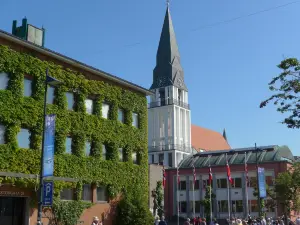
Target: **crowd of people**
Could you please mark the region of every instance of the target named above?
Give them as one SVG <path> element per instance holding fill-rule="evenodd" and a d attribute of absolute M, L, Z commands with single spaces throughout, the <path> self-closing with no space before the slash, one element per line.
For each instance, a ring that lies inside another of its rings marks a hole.
<path fill-rule="evenodd" d="M 300 217 L 299 217 L 294 221 L 288 218 L 287 220 L 287 224 L 286 224 L 284 216 L 276 218 L 269 218 L 259 217 L 261 218 L 253 217 L 253 218 L 249 215 L 247 219 L 243 219 L 237 218 L 227 219 L 227 225 L 300 225 Z M 207 225 L 206 219 L 204 218 L 197 217 L 192 219 L 187 218 L 183 225 Z M 167 223 L 164 216 L 162 216 L 161 221 L 158 216 L 155 219 L 154 225 L 167 225 Z M 217 219 L 213 219 L 209 224 L 210 225 L 219 225 Z"/>

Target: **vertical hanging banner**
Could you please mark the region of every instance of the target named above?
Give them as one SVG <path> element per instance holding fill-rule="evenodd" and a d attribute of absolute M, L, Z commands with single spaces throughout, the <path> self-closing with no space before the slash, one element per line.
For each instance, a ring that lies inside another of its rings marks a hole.
<path fill-rule="evenodd" d="M 259 185 L 258 183 L 259 187 L 258 185 L 259 188 L 260 198 L 265 198 L 267 197 L 266 194 L 265 176 L 265 172 L 264 168 L 260 168 L 259 166 L 258 171 L 258 179 Z"/>
<path fill-rule="evenodd" d="M 44 145 L 43 164 L 43 177 L 52 176 L 53 176 L 54 168 L 54 152 L 55 132 L 55 121 L 56 115 L 52 114 L 50 115 L 46 115 L 45 118 L 45 128 L 44 133 L 45 131 Z"/>

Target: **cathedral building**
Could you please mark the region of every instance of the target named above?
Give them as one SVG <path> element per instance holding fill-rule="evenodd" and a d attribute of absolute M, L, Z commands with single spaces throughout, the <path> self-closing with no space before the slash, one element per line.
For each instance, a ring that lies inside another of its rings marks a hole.
<path fill-rule="evenodd" d="M 168 5 L 166 12 L 156 57 L 156 65 L 153 72 L 153 82 L 150 88 L 154 94 L 150 98 L 150 102 L 148 108 L 148 128 L 149 160 L 149 164 L 160 164 L 169 167 L 177 167 L 181 160 L 187 156 L 201 151 L 217 150 L 222 149 L 226 150 L 231 148 L 227 142 L 226 136 L 214 131 L 191 124 L 191 114 L 190 105 L 188 99 L 188 89 L 184 79 L 184 72 L 180 60 L 180 56 L 170 13 Z"/>

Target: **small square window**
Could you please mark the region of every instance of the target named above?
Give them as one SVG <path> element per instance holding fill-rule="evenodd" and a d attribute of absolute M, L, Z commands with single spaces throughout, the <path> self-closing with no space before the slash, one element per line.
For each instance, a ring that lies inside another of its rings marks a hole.
<path fill-rule="evenodd" d="M 134 164 L 137 164 L 138 162 L 137 158 L 137 154 L 138 153 L 134 152 L 132 154 L 132 160 Z"/>
<path fill-rule="evenodd" d="M 99 186 L 101 187 L 97 187 L 97 201 L 106 201 L 108 200 L 107 191 L 106 187 L 104 186 Z"/>
<path fill-rule="evenodd" d="M 241 178 L 234 178 L 233 180 L 234 182 L 232 186 L 234 188 L 242 188 L 242 182 Z"/>
<path fill-rule="evenodd" d="M 180 190 L 186 190 L 186 181 L 180 181 Z"/>
<path fill-rule="evenodd" d="M 30 97 L 32 94 L 32 80 L 24 78 L 24 96 Z"/>
<path fill-rule="evenodd" d="M 83 184 L 82 196 L 82 200 L 87 201 L 92 201 L 92 189 L 90 184 L 85 184 L 84 186 Z"/>
<path fill-rule="evenodd" d="M 108 104 L 104 103 L 102 103 L 102 117 L 106 119 L 108 119 L 109 115 L 110 106 Z"/>
<path fill-rule="evenodd" d="M 91 99 L 86 99 L 85 101 L 86 113 L 89 114 L 93 114 L 93 100 Z"/>
<path fill-rule="evenodd" d="M 90 156 L 91 150 L 91 143 L 90 142 L 86 142 L 85 145 L 85 152 L 86 156 Z"/>
<path fill-rule="evenodd" d="M 163 165 L 164 163 L 164 153 L 160 153 L 162 154 L 159 154 L 159 165 Z"/>
<path fill-rule="evenodd" d="M 68 110 L 73 110 L 74 104 L 74 94 L 70 92 L 67 92 L 66 95 L 67 100 L 67 104 Z"/>
<path fill-rule="evenodd" d="M 60 194 L 60 199 L 63 200 L 74 200 L 74 189 L 63 189 Z"/>
<path fill-rule="evenodd" d="M 30 148 L 30 131 L 27 129 L 20 129 L 22 130 L 18 133 L 17 137 L 18 143 L 19 148 Z"/>
<path fill-rule="evenodd" d="M 67 154 L 71 154 L 72 152 L 72 138 L 71 137 L 67 137 L 66 140 L 66 152 Z"/>
<path fill-rule="evenodd" d="M 119 161 L 123 162 L 123 148 L 119 148 L 118 150 L 119 156 Z"/>
<path fill-rule="evenodd" d="M 54 102 L 55 88 L 51 86 L 48 86 L 47 91 L 47 103 L 49 104 L 53 104 Z"/>
<path fill-rule="evenodd" d="M 138 114 L 137 113 L 133 113 L 132 116 L 132 126 L 136 127 L 137 129 L 139 125 Z"/>
<path fill-rule="evenodd" d="M 5 126 L 1 125 L 0 126 L 0 144 L 5 144 L 5 133 L 6 129 Z"/>
<path fill-rule="evenodd" d="M 102 145 L 102 159 L 105 160 L 107 159 L 107 153 L 106 146 L 104 145 Z"/>
<path fill-rule="evenodd" d="M 118 121 L 122 122 L 123 124 L 124 122 L 124 111 L 122 109 L 118 109 Z"/>
<path fill-rule="evenodd" d="M 9 78 L 8 74 L 4 72 L 0 72 L 0 90 L 4 90 L 7 89 Z"/>

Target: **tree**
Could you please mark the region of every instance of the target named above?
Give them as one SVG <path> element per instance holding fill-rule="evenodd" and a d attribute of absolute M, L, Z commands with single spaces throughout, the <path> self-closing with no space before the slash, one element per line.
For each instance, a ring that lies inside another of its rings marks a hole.
<path fill-rule="evenodd" d="M 285 216 L 286 219 L 290 213 L 291 210 L 298 211 L 300 210 L 300 201 L 299 197 L 300 191 L 300 163 L 294 163 L 291 168 L 287 171 L 279 174 L 276 180 L 275 186 L 276 198 L 278 202 L 278 204 L 282 205 Z"/>
<path fill-rule="evenodd" d="M 213 218 L 210 218 L 210 214 L 211 208 L 210 208 L 211 206 L 210 201 L 214 201 L 213 200 L 216 196 L 213 192 L 212 194 L 211 188 L 212 190 L 211 186 L 207 186 L 206 189 L 206 191 L 204 199 L 200 201 L 200 204 L 204 207 L 204 211 L 205 215 L 207 221 L 209 221 Z M 211 193 L 211 197 L 210 199 L 210 195 Z"/>
<path fill-rule="evenodd" d="M 286 124 L 288 128 L 300 128 L 300 94 L 299 96 L 300 90 L 300 62 L 295 58 L 289 58 L 282 61 L 278 66 L 282 71 L 279 75 L 272 79 L 270 83 L 268 84 L 271 91 L 276 92 L 272 96 L 265 100 L 261 102 L 260 107 L 261 109 L 271 102 L 277 106 L 277 111 L 282 113 L 286 113 L 289 115 L 281 122 Z"/>
<path fill-rule="evenodd" d="M 156 215 L 156 211 L 158 211 L 157 215 L 161 218 L 164 213 L 163 206 L 163 196 L 162 183 L 161 181 L 157 181 L 157 183 L 156 187 L 152 192 L 153 202 L 154 204 L 153 209 L 153 213 L 154 217 Z"/>

